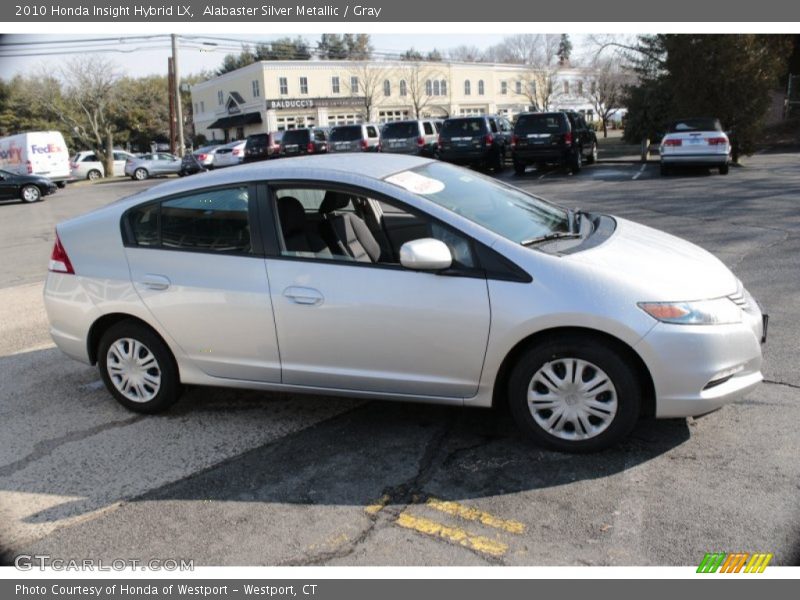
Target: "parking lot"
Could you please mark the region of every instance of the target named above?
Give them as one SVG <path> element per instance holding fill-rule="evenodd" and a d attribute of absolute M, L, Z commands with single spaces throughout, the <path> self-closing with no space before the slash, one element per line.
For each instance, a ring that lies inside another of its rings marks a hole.
<path fill-rule="evenodd" d="M 199 565 L 697 565 L 707 551 L 772 552 L 774 565 L 800 563 L 800 374 L 796 342 L 800 337 L 800 153 L 770 152 L 748 157 L 727 176 L 689 171 L 660 178 L 657 163 L 600 162 L 575 175 L 556 169 L 516 176 L 508 168 L 498 177 L 565 205 L 617 215 L 668 231 L 705 247 L 731 267 L 770 315 L 769 339 L 765 349 L 765 383 L 743 400 L 701 418 L 643 422 L 622 446 L 586 457 L 545 451 L 522 438 L 504 411 L 485 411 L 355 400 L 193 388 L 169 414 L 151 417 L 125 412 L 103 388 L 97 370 L 63 357 L 50 340 L 40 294 L 56 222 L 158 183 L 123 180 L 74 184 L 37 204 L 0 203 L 0 304 L 0 549 L 6 562 L 21 552 L 63 558 L 192 559 Z"/>

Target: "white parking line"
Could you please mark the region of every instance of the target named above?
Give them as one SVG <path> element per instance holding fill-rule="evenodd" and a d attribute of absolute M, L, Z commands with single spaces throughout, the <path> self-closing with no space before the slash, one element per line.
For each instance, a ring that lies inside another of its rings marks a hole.
<path fill-rule="evenodd" d="M 642 175 L 645 170 L 647 166 L 647 163 L 644 163 L 639 170 L 632 178 L 632 180 L 636 180 Z"/>

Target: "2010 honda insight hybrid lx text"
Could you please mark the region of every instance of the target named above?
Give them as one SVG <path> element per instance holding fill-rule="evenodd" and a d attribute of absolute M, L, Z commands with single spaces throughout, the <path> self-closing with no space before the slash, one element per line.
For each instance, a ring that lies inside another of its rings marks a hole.
<path fill-rule="evenodd" d="M 681 417 L 708 412 L 747 393 L 761 381 L 761 347 L 767 322 L 758 305 L 731 272 L 711 254 L 677 237 L 616 217 L 571 211 L 469 170 L 419 157 L 379 154 L 314 156 L 245 166 L 166 183 L 59 225 L 44 294 L 53 339 L 67 355 L 98 367 L 109 390 L 126 408 L 155 413 L 174 403 L 186 383 L 486 407 L 506 400 L 519 427 L 540 443 L 565 451 L 590 451 L 609 446 L 627 434 L 640 416 Z"/>

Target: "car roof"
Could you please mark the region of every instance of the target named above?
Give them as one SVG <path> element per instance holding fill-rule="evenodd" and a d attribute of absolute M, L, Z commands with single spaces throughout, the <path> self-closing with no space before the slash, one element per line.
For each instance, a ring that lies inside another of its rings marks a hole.
<path fill-rule="evenodd" d="M 169 181 L 119 201 L 124 207 L 170 195 L 191 192 L 203 188 L 266 180 L 328 180 L 345 184 L 364 178 L 381 180 L 392 174 L 411 169 L 432 162 L 432 160 L 411 155 L 375 153 L 335 153 L 296 157 L 275 161 L 263 161 L 242 164 L 233 169 L 221 169 L 184 178 Z"/>

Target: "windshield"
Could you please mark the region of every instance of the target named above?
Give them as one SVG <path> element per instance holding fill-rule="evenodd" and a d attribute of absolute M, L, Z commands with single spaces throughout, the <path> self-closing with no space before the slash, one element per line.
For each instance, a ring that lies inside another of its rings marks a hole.
<path fill-rule="evenodd" d="M 670 127 L 670 133 L 676 133 L 688 131 L 723 131 L 719 120 L 711 118 L 691 118 L 689 119 L 683 119 L 673 122 Z"/>
<path fill-rule="evenodd" d="M 362 136 L 362 129 L 360 125 L 354 126 L 335 127 L 331 132 L 330 139 L 332 142 L 345 141 L 353 141 L 360 140 Z"/>
<path fill-rule="evenodd" d="M 409 138 L 419 136 L 419 128 L 417 122 L 400 122 L 390 123 L 385 126 L 382 134 L 384 138 L 388 139 Z"/>
<path fill-rule="evenodd" d="M 506 238 L 518 243 L 555 232 L 569 232 L 569 222 L 567 210 L 490 178 L 442 162 L 431 162 L 411 170 L 388 176 L 386 181 L 415 193 L 480 225 Z"/>

